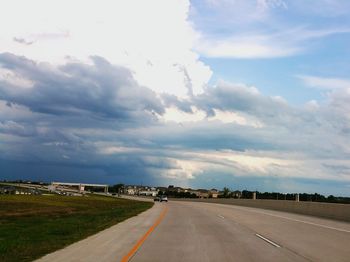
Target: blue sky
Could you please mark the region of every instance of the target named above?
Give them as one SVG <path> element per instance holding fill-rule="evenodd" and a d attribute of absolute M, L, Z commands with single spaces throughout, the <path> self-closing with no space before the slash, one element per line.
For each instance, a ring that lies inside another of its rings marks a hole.
<path fill-rule="evenodd" d="M 214 84 L 219 79 L 257 86 L 265 95 L 281 95 L 293 104 L 303 104 L 312 99 L 323 100 L 320 90 L 312 89 L 297 76 L 308 75 L 330 78 L 348 78 L 350 69 L 347 61 L 350 57 L 349 43 L 350 39 L 349 30 L 350 19 L 346 10 L 350 7 L 348 1 L 231 1 L 192 1 L 190 17 L 196 29 L 203 33 L 203 38 L 208 38 L 212 41 L 220 40 L 229 43 L 233 46 L 240 44 L 244 37 L 254 39 L 263 36 L 270 39 L 266 41 L 261 41 L 261 45 L 271 46 L 272 50 L 255 54 L 253 49 L 244 56 L 227 51 L 224 55 L 210 57 L 206 56 L 202 57 L 202 61 L 209 65 L 214 73 L 210 83 Z M 274 53 L 274 47 L 277 51 L 284 47 L 293 51 L 279 55 Z M 230 41 L 231 37 L 238 42 Z"/>
<path fill-rule="evenodd" d="M 271 0 L 195 0 L 103 1 L 53 1 L 35 0 L 26 2 L 14 0 L 1 2 L 7 11 L 0 16 L 0 179 L 28 179 L 50 181 L 57 180 L 80 182 L 166 185 L 173 184 L 186 187 L 247 189 L 265 191 L 296 192 L 316 192 L 325 194 L 350 195 L 350 48 L 350 2 L 341 0 L 295 1 Z"/>

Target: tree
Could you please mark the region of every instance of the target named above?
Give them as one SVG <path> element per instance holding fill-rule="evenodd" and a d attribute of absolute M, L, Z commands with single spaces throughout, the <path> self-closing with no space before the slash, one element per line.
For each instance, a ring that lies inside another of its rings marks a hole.
<path fill-rule="evenodd" d="M 223 197 L 225 198 L 229 198 L 230 193 L 230 189 L 226 187 L 224 187 L 223 190 Z"/>
<path fill-rule="evenodd" d="M 124 184 L 115 184 L 117 185 L 110 186 L 108 190 L 110 193 L 119 193 L 119 189 L 123 188 L 124 186 Z"/>

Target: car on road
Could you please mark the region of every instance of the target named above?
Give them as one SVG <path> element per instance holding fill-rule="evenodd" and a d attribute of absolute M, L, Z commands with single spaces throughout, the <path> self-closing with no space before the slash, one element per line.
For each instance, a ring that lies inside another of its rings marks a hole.
<path fill-rule="evenodd" d="M 168 199 L 166 195 L 164 195 L 160 197 L 160 202 L 164 202 L 162 201 L 168 202 Z"/>
<path fill-rule="evenodd" d="M 158 196 L 157 195 L 154 199 L 154 201 L 160 201 L 160 197 Z"/>

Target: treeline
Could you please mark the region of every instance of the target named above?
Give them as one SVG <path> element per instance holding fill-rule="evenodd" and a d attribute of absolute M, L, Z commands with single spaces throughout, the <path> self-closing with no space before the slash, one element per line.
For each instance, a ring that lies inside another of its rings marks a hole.
<path fill-rule="evenodd" d="M 40 185 L 49 185 L 49 183 L 44 182 L 40 181 L 36 181 L 22 180 L 7 180 L 5 179 L 1 181 L 0 182 L 6 183 L 10 183 L 14 184 L 16 183 L 25 184 Z"/>
<path fill-rule="evenodd" d="M 250 199 L 253 197 L 253 193 L 256 192 L 256 198 L 259 199 L 285 200 L 295 200 L 296 198 L 296 194 L 289 193 L 269 192 L 265 192 L 253 191 L 243 190 L 240 197 L 234 196 L 233 195 L 234 192 L 229 192 L 226 196 L 226 197 L 231 198 L 237 198 Z M 341 197 L 332 195 L 326 196 L 316 193 L 312 194 L 306 193 L 300 193 L 299 196 L 299 201 L 323 202 L 332 203 L 337 203 L 350 204 L 350 197 Z M 219 196 L 220 197 L 224 197 L 224 194 Z"/>
<path fill-rule="evenodd" d="M 164 191 L 160 191 L 159 190 L 158 195 L 167 195 L 168 197 L 181 198 L 198 198 L 198 197 L 195 193 L 185 192 L 170 191 L 162 192 Z"/>
<path fill-rule="evenodd" d="M 119 193 L 119 189 L 120 191 L 123 187 L 124 189 L 124 184 L 123 184 L 119 183 L 121 184 L 110 185 L 108 189 L 109 192 L 112 193 Z"/>

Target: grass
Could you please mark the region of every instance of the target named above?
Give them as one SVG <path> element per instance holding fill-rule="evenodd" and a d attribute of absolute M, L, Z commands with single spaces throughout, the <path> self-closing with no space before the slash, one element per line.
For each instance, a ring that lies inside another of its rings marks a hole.
<path fill-rule="evenodd" d="M 0 261 L 4 262 L 21 261 L 31 261 L 42 256 L 86 237 L 100 231 L 137 214 L 151 207 L 154 203 L 141 202 L 100 196 L 74 197 L 51 195 L 34 196 L 30 195 L 0 195 Z"/>

